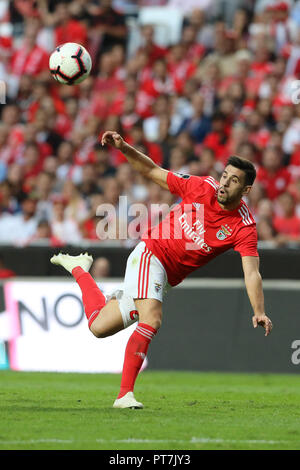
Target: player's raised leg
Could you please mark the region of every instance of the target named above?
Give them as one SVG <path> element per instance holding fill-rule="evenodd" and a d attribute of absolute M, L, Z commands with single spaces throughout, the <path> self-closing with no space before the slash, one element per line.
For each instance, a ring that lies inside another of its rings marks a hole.
<path fill-rule="evenodd" d="M 61 253 L 52 257 L 50 261 L 53 264 L 61 266 L 73 275 L 82 292 L 82 298 L 84 309 L 88 322 L 89 329 L 96 337 L 101 338 L 109 336 L 116 333 L 125 327 L 120 310 L 118 300 L 112 299 L 107 303 L 104 295 L 101 291 L 92 277 L 88 272 L 94 259 L 86 253 L 78 256 L 72 256 Z"/>

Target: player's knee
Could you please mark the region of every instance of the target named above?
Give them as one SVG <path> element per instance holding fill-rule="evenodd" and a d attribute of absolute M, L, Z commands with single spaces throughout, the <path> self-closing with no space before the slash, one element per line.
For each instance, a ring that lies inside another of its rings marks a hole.
<path fill-rule="evenodd" d="M 162 323 L 162 319 L 160 318 L 155 318 L 154 320 L 153 318 L 153 324 L 149 326 L 151 326 L 158 331 L 160 328 Z"/>
<path fill-rule="evenodd" d="M 147 324 L 156 330 L 159 330 L 161 326 L 162 322 L 162 314 L 160 310 L 151 310 L 145 314 L 140 315 L 139 321 L 142 323 L 146 323 Z"/>
<path fill-rule="evenodd" d="M 91 324 L 90 328 L 89 328 L 92 334 L 97 338 L 105 338 L 111 335 L 111 332 L 106 329 L 100 327 L 95 325 Z"/>

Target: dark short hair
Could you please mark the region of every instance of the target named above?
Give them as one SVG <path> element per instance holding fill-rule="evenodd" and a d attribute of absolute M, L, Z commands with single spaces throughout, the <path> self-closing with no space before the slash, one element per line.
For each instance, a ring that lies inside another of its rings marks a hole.
<path fill-rule="evenodd" d="M 252 162 L 244 158 L 236 156 L 230 156 L 226 162 L 226 166 L 230 165 L 243 171 L 244 171 L 245 175 L 245 186 L 251 185 L 252 186 L 255 180 L 256 176 L 256 170 Z"/>

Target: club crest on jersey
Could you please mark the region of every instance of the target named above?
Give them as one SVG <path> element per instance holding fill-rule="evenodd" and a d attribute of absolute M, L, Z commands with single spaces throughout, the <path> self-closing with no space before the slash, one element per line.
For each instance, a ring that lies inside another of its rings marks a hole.
<path fill-rule="evenodd" d="M 231 235 L 232 231 L 232 229 L 226 224 L 221 226 L 221 229 L 219 229 L 216 235 L 216 236 L 220 241 L 224 240 L 229 236 Z"/>

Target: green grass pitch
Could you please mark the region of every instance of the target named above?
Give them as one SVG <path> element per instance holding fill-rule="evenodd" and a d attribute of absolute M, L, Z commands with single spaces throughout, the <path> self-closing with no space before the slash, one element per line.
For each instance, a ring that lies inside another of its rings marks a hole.
<path fill-rule="evenodd" d="M 95 374 L 32 373 L 25 372 L 0 371 L 0 450 L 37 450 L 73 450 L 101 449 L 136 450 L 248 449 L 300 449 L 300 376 L 294 375 L 202 373 L 182 372 L 161 372 L 145 371 L 141 373 L 136 384 L 135 395 L 146 407 L 142 410 L 116 410 L 111 407 L 118 391 L 120 380 L 120 375 Z"/>

